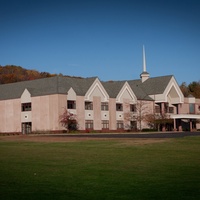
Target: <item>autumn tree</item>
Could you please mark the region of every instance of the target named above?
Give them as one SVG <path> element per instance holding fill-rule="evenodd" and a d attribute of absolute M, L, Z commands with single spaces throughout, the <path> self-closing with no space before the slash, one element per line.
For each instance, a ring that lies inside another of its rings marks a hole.
<path fill-rule="evenodd" d="M 188 85 L 189 93 L 192 95 L 196 98 L 200 98 L 200 81 L 198 82 L 194 81 Z"/>
<path fill-rule="evenodd" d="M 65 108 L 63 114 L 60 115 L 59 120 L 59 121 L 64 128 L 68 131 L 74 131 L 78 130 L 78 124 L 77 119 L 75 114 L 71 113 L 66 109 Z"/>
<path fill-rule="evenodd" d="M 142 123 L 145 122 L 146 122 L 146 117 L 150 112 L 149 108 L 148 103 L 147 101 L 140 100 L 139 99 L 135 105 L 134 103 L 134 113 L 133 110 L 125 113 L 124 118 L 125 118 L 126 124 L 129 124 L 127 122 L 135 121 L 137 124 L 138 129 L 141 131 L 142 131 Z M 130 129 L 132 128 L 127 125 L 128 129 Z M 128 106 L 130 106 L 130 104 L 125 105 Z M 129 125 L 129 126 L 131 126 L 131 124 Z"/>
<path fill-rule="evenodd" d="M 7 65 L 5 66 L 0 66 L 0 84 L 4 84 L 17 82 L 21 81 L 34 80 L 36 79 L 49 77 L 56 76 L 56 74 L 51 74 L 47 72 L 39 72 L 36 70 L 30 70 L 23 68 L 19 66 L 11 65 Z"/>
<path fill-rule="evenodd" d="M 167 129 L 167 125 L 168 127 L 172 127 L 173 123 L 173 119 L 171 119 L 167 113 L 152 113 L 150 114 L 149 114 L 145 116 L 145 120 L 149 126 L 153 128 L 153 129 L 157 129 L 159 132 L 161 128 L 162 131 L 165 131 Z"/>
<path fill-rule="evenodd" d="M 184 96 L 187 97 L 190 95 L 194 96 L 196 98 L 200 98 L 200 81 L 196 82 L 198 81 L 194 81 L 189 84 L 187 85 L 184 81 L 180 86 L 180 88 Z"/>
<path fill-rule="evenodd" d="M 183 82 L 180 86 L 180 88 L 185 98 L 186 97 L 190 94 L 189 93 L 188 87 L 186 83 L 187 82 Z"/>

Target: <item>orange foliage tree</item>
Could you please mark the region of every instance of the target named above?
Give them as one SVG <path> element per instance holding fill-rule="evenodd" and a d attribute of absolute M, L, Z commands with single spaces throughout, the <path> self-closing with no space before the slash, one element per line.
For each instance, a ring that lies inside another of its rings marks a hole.
<path fill-rule="evenodd" d="M 59 120 L 62 126 L 68 131 L 74 131 L 78 130 L 78 124 L 77 119 L 75 114 L 71 113 L 65 108 L 63 114 L 60 115 Z"/>

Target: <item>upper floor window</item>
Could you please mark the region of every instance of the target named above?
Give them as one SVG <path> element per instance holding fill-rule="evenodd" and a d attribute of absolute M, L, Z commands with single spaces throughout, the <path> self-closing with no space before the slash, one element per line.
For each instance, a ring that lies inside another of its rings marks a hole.
<path fill-rule="evenodd" d="M 85 102 L 85 110 L 93 110 L 93 103 L 91 102 Z"/>
<path fill-rule="evenodd" d="M 195 112 L 195 104 L 191 103 L 189 105 L 189 112 L 190 114 L 194 114 Z"/>
<path fill-rule="evenodd" d="M 72 101 L 70 100 L 68 101 L 67 102 L 67 108 L 70 109 L 76 109 L 76 101 Z"/>
<path fill-rule="evenodd" d="M 169 107 L 169 113 L 174 113 L 174 107 Z"/>
<path fill-rule="evenodd" d="M 160 113 L 161 111 L 160 106 L 155 106 L 155 113 Z"/>
<path fill-rule="evenodd" d="M 169 112 L 169 104 L 168 103 L 164 103 L 164 112 L 167 113 Z"/>
<path fill-rule="evenodd" d="M 22 103 L 21 105 L 21 109 L 22 113 L 24 111 L 31 111 L 31 103 L 30 102 L 28 103 Z"/>
<path fill-rule="evenodd" d="M 130 111 L 132 112 L 136 112 L 136 105 L 134 104 L 130 104 Z"/>
<path fill-rule="evenodd" d="M 123 105 L 119 103 L 117 103 L 116 106 L 116 111 L 123 111 Z"/>
<path fill-rule="evenodd" d="M 108 102 L 102 102 L 101 105 L 101 110 L 108 110 Z"/>

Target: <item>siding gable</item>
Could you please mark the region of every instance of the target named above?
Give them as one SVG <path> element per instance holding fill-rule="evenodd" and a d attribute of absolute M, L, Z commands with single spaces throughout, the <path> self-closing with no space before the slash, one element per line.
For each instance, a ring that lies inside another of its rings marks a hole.
<path fill-rule="evenodd" d="M 169 101 L 173 104 L 178 103 L 183 103 L 184 99 L 184 97 L 175 79 L 173 78 L 175 77 L 172 77 L 167 87 L 166 86 L 166 90 L 164 92 L 164 97 L 165 101 Z"/>
<path fill-rule="evenodd" d="M 70 100 L 76 100 L 76 94 L 73 88 L 71 87 L 68 92 L 67 99 Z"/>
<path fill-rule="evenodd" d="M 134 103 L 138 102 L 137 101 L 137 98 L 131 88 L 127 82 L 126 82 L 120 91 L 116 98 L 116 102 L 123 102 L 123 99 L 129 100 L 129 102 Z"/>
<path fill-rule="evenodd" d="M 106 91 L 103 86 L 99 80 L 100 79 L 96 79 L 92 85 L 87 92 L 85 96 L 85 100 L 92 101 L 94 96 L 98 96 L 100 97 L 102 102 L 108 101 L 109 99 L 109 97 Z"/>
<path fill-rule="evenodd" d="M 24 103 L 31 102 L 31 96 L 30 92 L 26 89 L 25 89 L 21 96 L 21 103 Z"/>

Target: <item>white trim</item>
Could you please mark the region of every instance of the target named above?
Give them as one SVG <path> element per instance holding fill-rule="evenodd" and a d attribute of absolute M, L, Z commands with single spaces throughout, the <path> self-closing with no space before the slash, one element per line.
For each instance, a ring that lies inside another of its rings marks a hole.
<path fill-rule="evenodd" d="M 93 83 L 87 92 L 85 96 L 85 101 L 90 101 L 90 97 L 94 90 L 97 88 L 100 90 L 104 97 L 104 101 L 107 102 L 109 101 L 109 96 L 101 83 L 98 78 L 93 82 Z"/>
<path fill-rule="evenodd" d="M 175 77 L 172 77 L 169 83 L 168 84 L 168 85 L 165 90 L 163 94 L 164 94 L 164 98 L 166 103 L 167 101 L 167 96 L 172 88 L 173 86 L 175 90 L 176 90 L 177 94 L 179 97 L 179 102 L 176 103 L 183 103 L 184 101 L 184 97 L 175 79 L 173 78 Z"/>
<path fill-rule="evenodd" d="M 137 102 L 137 98 L 131 88 L 129 84 L 127 83 L 129 82 L 125 82 L 122 88 L 118 94 L 116 98 L 116 102 L 118 103 L 122 103 L 124 101 L 122 100 L 121 99 L 121 98 L 125 91 L 127 90 L 132 99 L 131 99 L 133 103 L 136 103 Z"/>
<path fill-rule="evenodd" d="M 172 114 L 171 113 L 170 118 L 175 119 L 200 119 L 200 115 L 194 114 Z"/>

